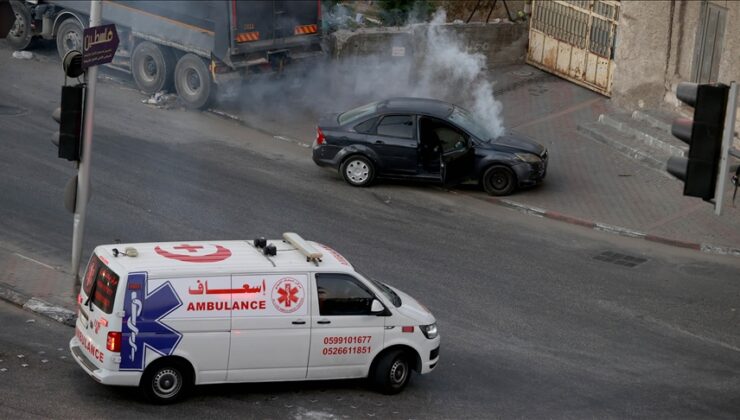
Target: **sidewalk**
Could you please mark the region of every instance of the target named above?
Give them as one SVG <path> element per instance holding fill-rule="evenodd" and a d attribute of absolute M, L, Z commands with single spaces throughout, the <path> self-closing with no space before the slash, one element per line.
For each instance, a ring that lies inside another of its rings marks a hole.
<path fill-rule="evenodd" d="M 683 183 L 673 178 L 663 170 L 626 156 L 614 148 L 583 135 L 578 129 L 578 125 L 596 122 L 601 114 L 618 113 L 607 98 L 529 66 L 522 65 L 511 68 L 496 87 L 503 92 L 497 98 L 504 103 L 506 126 L 535 138 L 547 146 L 550 152 L 548 176 L 542 187 L 520 192 L 495 202 L 534 213 L 598 229 L 712 253 L 740 256 L 740 199 L 733 208 L 731 199 L 733 186 L 728 182 L 722 217 L 715 216 L 713 204 L 682 195 Z M 515 74 L 522 74 L 530 72 L 532 83 L 517 82 Z M 514 88 L 510 90 L 499 86 L 514 83 Z"/>
<path fill-rule="evenodd" d="M 73 326 L 76 319 L 76 298 L 77 294 L 71 275 L 57 267 L 53 267 L 31 257 L 7 248 L 0 246 L 0 267 L 4 267 L 0 272 L 0 299 L 11 302 L 17 305 L 55 320 L 69 326 Z"/>

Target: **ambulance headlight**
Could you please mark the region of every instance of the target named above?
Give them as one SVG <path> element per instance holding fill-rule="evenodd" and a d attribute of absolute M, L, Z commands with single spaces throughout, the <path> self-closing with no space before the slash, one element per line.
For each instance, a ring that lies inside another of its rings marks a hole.
<path fill-rule="evenodd" d="M 428 339 L 433 339 L 437 337 L 438 335 L 437 327 L 436 323 L 432 323 L 434 324 L 425 325 L 421 325 L 419 328 Z"/>

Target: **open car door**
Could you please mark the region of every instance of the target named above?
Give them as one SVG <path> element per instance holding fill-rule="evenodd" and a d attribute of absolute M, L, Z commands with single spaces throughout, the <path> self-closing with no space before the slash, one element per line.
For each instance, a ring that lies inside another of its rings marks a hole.
<path fill-rule="evenodd" d="M 449 187 L 458 185 L 470 177 L 473 171 L 475 155 L 475 149 L 473 148 L 471 139 L 465 134 L 447 127 L 441 127 L 437 129 L 437 135 L 440 140 L 442 148 L 442 158 L 441 179 L 444 186 Z"/>

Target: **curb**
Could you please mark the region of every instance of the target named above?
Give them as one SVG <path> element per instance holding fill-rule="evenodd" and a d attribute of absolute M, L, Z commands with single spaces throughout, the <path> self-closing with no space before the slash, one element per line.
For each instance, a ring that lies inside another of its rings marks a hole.
<path fill-rule="evenodd" d="M 488 202 L 520 212 L 526 214 L 558 221 L 616 235 L 640 239 L 661 244 L 685 249 L 689 249 L 709 254 L 720 255 L 726 255 L 740 257 L 740 248 L 708 244 L 688 242 L 654 235 L 645 233 L 622 227 L 586 220 L 539 208 L 519 203 L 506 199 L 491 197 L 481 197 L 470 195 L 471 197 Z"/>
<path fill-rule="evenodd" d="M 57 306 L 38 298 L 28 296 L 24 293 L 19 291 L 4 283 L 0 283 L 0 299 L 16 305 L 24 309 L 46 317 L 70 327 L 74 327 L 76 322 L 77 317 L 76 313 L 68 309 Z"/>

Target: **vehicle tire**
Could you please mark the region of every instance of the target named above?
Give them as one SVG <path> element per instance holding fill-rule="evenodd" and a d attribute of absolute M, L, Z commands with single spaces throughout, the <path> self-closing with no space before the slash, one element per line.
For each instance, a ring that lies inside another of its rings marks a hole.
<path fill-rule="evenodd" d="M 366 157 L 359 155 L 355 155 L 345 159 L 345 160 L 340 167 L 340 172 L 346 182 L 353 186 L 360 187 L 364 187 L 370 185 L 374 178 L 375 174 L 375 168 L 371 161 Z"/>
<path fill-rule="evenodd" d="M 155 362 L 146 369 L 141 379 L 140 388 L 147 399 L 152 402 L 158 404 L 172 404 L 184 398 L 191 389 L 193 382 L 189 369 L 184 363 L 173 360 L 166 360 L 161 362 Z"/>
<path fill-rule="evenodd" d="M 137 87 L 146 94 L 152 94 L 164 90 L 171 90 L 176 60 L 170 48 L 158 45 L 148 41 L 145 41 L 138 44 L 133 51 L 131 61 L 131 72 Z"/>
<path fill-rule="evenodd" d="M 380 392 L 387 395 L 397 394 L 403 390 L 410 380 L 411 370 L 410 358 L 405 351 L 399 349 L 390 351 L 380 356 L 371 373 L 371 380 L 375 388 Z"/>
<path fill-rule="evenodd" d="M 81 23 L 76 18 L 70 17 L 62 22 L 59 26 L 56 33 L 56 41 L 58 53 L 62 60 L 68 51 L 76 50 L 82 53 L 83 51 L 83 33 L 84 29 Z"/>
<path fill-rule="evenodd" d="M 175 68 L 175 84 L 177 93 L 187 108 L 200 109 L 206 107 L 211 98 L 211 81 L 209 72 L 207 67 L 201 58 L 191 53 L 188 53 L 179 59 Z"/>
<path fill-rule="evenodd" d="M 503 196 L 511 194 L 514 190 L 516 186 L 516 176 L 512 170 L 508 167 L 503 165 L 494 165 L 486 170 L 482 178 L 483 187 L 488 194 L 495 196 Z"/>
<path fill-rule="evenodd" d="M 30 10 L 25 6 L 24 2 L 16 0 L 11 0 L 10 4 L 15 15 L 15 21 L 6 37 L 9 44 L 16 50 L 23 50 L 29 47 L 33 41 L 32 20 Z"/>

